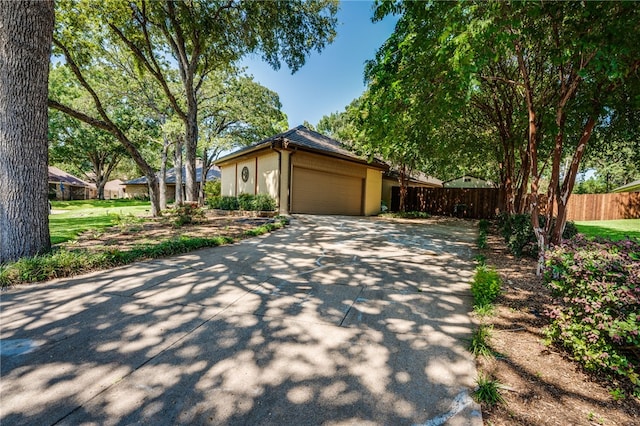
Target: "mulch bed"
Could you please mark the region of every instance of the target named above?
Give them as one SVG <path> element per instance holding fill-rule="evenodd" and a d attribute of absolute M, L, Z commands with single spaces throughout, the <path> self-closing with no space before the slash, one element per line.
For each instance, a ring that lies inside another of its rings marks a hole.
<path fill-rule="evenodd" d="M 478 357 L 478 369 L 489 373 L 506 387 L 502 392 L 506 403 L 492 408 L 482 407 L 486 425 L 640 425 L 640 401 L 632 396 L 616 402 L 610 392 L 611 384 L 597 374 L 587 373 L 560 348 L 544 345 L 544 327 L 549 323 L 543 312 L 551 305 L 551 297 L 541 278 L 535 275 L 536 263 L 534 259 L 516 258 L 509 253 L 501 236 L 488 235 L 488 249 L 482 250 L 487 259 L 487 264 L 495 267 L 502 276 L 504 293 L 499 299 L 494 316 L 486 318 L 483 322 L 494 325 L 490 343 L 493 350 L 499 354 L 496 358 Z"/>

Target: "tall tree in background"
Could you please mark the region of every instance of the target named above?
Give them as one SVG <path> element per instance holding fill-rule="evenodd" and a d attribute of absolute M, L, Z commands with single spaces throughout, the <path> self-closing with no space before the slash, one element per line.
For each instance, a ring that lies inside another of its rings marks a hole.
<path fill-rule="evenodd" d="M 26 256 L 32 256 L 50 249 L 47 197 L 48 193 L 47 150 L 47 91 L 51 40 L 54 23 L 54 1 L 44 0 L 36 2 L 3 2 L 0 8 L 0 264 Z"/>
<path fill-rule="evenodd" d="M 250 52 L 259 52 L 267 62 L 277 69 L 283 60 L 294 73 L 304 64 L 307 54 L 313 50 L 319 51 L 335 37 L 337 2 L 333 0 L 252 2 L 228 0 L 222 1 L 149 1 L 141 0 L 124 3 L 98 3 L 83 0 L 65 2 L 59 5 L 61 19 L 60 30 L 56 37 L 56 45 L 64 46 L 77 64 L 88 57 L 107 59 L 105 53 L 114 45 L 121 46 L 134 56 L 140 68 L 159 84 L 175 112 L 185 124 L 186 183 L 187 201 L 196 200 L 195 164 L 198 141 L 198 108 L 202 85 L 210 73 L 227 68 Z M 166 74 L 176 64 L 181 83 L 180 91 L 172 88 Z"/>
<path fill-rule="evenodd" d="M 504 115 L 496 123 L 504 122 L 509 114 L 520 112 L 520 118 L 512 120 L 514 142 L 518 144 L 520 123 L 525 122 L 526 142 L 518 163 L 522 177 L 519 186 L 528 187 L 528 199 L 536 236 L 542 250 L 550 243 L 559 243 L 566 220 L 566 208 L 584 152 L 594 130 L 607 127 L 612 117 L 625 110 L 637 108 L 640 98 L 637 88 L 640 47 L 631 34 L 637 34 L 640 11 L 634 4 L 626 2 L 605 3 L 601 2 L 402 2 L 389 1 L 378 4 L 376 19 L 391 13 L 402 13 L 395 32 L 377 54 L 372 73 L 375 79 L 386 78 L 383 90 L 391 87 L 395 93 L 401 93 L 405 108 L 402 112 L 414 117 L 413 122 L 429 135 L 463 116 L 460 112 L 468 108 L 481 109 L 483 104 L 492 108 L 488 116 L 498 113 Z M 539 204 L 543 176 L 548 180 L 545 204 Z M 493 138 L 496 147 L 502 145 L 499 124 Z M 445 160 L 444 150 L 432 150 L 435 159 Z M 548 216 L 544 224 L 537 219 L 542 211 Z M 516 157 L 510 154 L 501 163 L 506 165 Z M 561 165 L 568 159 L 569 165 L 563 173 Z M 478 146 L 466 144 L 467 150 L 475 150 Z M 446 146 L 448 142 L 440 140 L 437 145 Z M 511 150 L 501 149 L 503 156 Z"/>

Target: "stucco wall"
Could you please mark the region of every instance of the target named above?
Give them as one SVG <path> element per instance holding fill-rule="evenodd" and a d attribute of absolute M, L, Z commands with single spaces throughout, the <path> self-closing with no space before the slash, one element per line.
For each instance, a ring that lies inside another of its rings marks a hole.
<path fill-rule="evenodd" d="M 373 215 L 377 215 L 380 211 L 380 205 L 382 193 L 382 173 L 380 170 L 372 169 L 366 169 L 366 175 L 364 209 L 364 215 L 368 216 Z"/>
<path fill-rule="evenodd" d="M 221 196 L 236 196 L 236 167 L 235 163 L 227 165 L 220 167 L 221 173 Z"/>
<path fill-rule="evenodd" d="M 294 166 L 321 171 L 329 173 L 344 175 L 362 178 L 366 178 L 367 166 L 358 164 L 344 160 L 310 153 L 300 152 L 296 152 L 291 158 Z"/>
<path fill-rule="evenodd" d="M 279 156 L 277 152 L 272 152 L 264 156 L 258 157 L 257 171 L 258 187 L 257 193 L 265 193 L 278 200 L 279 182 Z"/>

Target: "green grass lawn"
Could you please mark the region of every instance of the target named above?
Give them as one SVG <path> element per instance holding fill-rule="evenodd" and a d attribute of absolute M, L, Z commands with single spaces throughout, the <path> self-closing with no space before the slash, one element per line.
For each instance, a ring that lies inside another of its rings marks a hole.
<path fill-rule="evenodd" d="M 575 222 L 578 231 L 588 237 L 603 237 L 615 240 L 621 240 L 627 237 L 639 239 L 640 241 L 640 219 L 625 219 L 623 220 L 597 221 L 585 221 Z"/>
<path fill-rule="evenodd" d="M 75 239 L 81 232 L 92 230 L 99 231 L 107 227 L 117 225 L 120 217 L 131 215 L 136 216 L 150 215 L 150 205 L 148 201 L 130 200 L 88 200 L 66 201 L 52 201 L 52 209 L 58 211 L 64 211 L 64 213 L 57 213 L 49 216 L 49 226 L 52 245 Z"/>

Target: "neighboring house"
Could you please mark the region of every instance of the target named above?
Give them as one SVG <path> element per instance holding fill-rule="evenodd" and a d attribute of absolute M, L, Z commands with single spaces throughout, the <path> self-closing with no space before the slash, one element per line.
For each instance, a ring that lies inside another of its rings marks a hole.
<path fill-rule="evenodd" d="M 344 148 L 340 142 L 310 130 L 302 125 L 285 132 L 274 136 L 221 158 L 214 163 L 221 168 L 221 188 L 223 196 L 236 196 L 243 193 L 252 194 L 266 193 L 275 198 L 281 214 L 295 213 L 357 215 L 374 215 L 379 213 L 382 193 L 382 173 L 389 169 L 386 164 L 377 160 L 370 162 L 365 158 L 358 156 Z"/>
<path fill-rule="evenodd" d="M 124 198 L 145 198 L 149 197 L 148 186 L 146 175 L 138 178 L 124 182 Z M 176 170 L 172 168 L 167 170 L 165 182 L 166 182 L 166 196 L 167 200 L 171 200 L 175 199 L 176 189 Z M 213 165 L 208 172 L 206 178 L 207 182 L 220 179 L 220 169 Z M 196 182 L 199 183 L 202 181 L 202 167 L 198 166 L 196 169 Z M 186 183 L 186 166 L 184 166 L 182 170 L 182 175 L 183 197 Z M 158 178 L 161 176 L 157 173 Z"/>
<path fill-rule="evenodd" d="M 93 199 L 97 197 L 97 190 L 95 185 L 84 181 L 54 166 L 48 166 L 49 199 L 58 200 L 78 200 Z"/>
<path fill-rule="evenodd" d="M 383 175 L 382 200 L 389 209 L 391 205 L 392 191 L 392 187 L 400 187 L 399 178 L 399 173 L 394 170 L 389 170 Z M 442 187 L 443 183 L 441 180 L 424 174 L 420 172 L 417 172 L 412 175 L 408 183 L 408 187 Z"/>
<path fill-rule="evenodd" d="M 445 188 L 495 188 L 497 187 L 495 183 L 491 181 L 475 177 L 473 176 L 465 175 L 442 183 Z"/>
<path fill-rule="evenodd" d="M 121 179 L 117 179 L 106 182 L 104 186 L 104 199 L 118 199 L 125 198 L 125 188 L 124 183 Z"/>
<path fill-rule="evenodd" d="M 612 192 L 616 193 L 627 192 L 640 192 L 640 180 L 637 180 L 627 184 L 619 187 L 612 190 Z"/>

